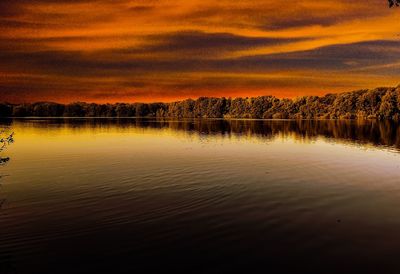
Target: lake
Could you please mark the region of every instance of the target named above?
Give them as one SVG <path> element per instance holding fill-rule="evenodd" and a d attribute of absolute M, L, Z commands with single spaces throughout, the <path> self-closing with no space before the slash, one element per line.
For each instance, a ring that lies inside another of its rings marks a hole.
<path fill-rule="evenodd" d="M 1 126 L 15 132 L 15 142 L 1 153 L 11 160 L 0 168 L 0 198 L 3 202 L 0 211 L 0 273 L 246 273 L 400 273 L 400 125 L 392 122 L 360 121 L 220 120 L 167 120 L 133 119 L 18 119 L 1 121 Z"/>

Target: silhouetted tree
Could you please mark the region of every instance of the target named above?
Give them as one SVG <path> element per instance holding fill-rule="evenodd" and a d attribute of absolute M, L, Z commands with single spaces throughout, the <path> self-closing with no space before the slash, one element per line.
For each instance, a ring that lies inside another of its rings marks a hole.
<path fill-rule="evenodd" d="M 140 117 L 144 117 L 148 115 L 149 111 L 148 105 L 143 103 L 136 103 L 135 106 L 136 109 L 135 116 Z"/>
<path fill-rule="evenodd" d="M 0 153 L 10 144 L 13 143 L 14 139 L 13 138 L 14 133 L 7 133 L 9 132 L 5 130 L 1 130 L 0 133 Z M 3 165 L 9 161 L 9 157 L 4 157 L 0 154 L 0 165 Z M 0 209 L 1 209 L 5 201 L 5 199 L 0 199 Z M 0 178 L 2 177 L 0 174 Z"/>
<path fill-rule="evenodd" d="M 8 104 L 4 103 L 0 104 L 0 117 L 11 117 L 12 115 L 12 106 Z"/>
<path fill-rule="evenodd" d="M 0 133 L 0 153 L 10 144 L 14 142 L 14 133 L 12 133 L 8 134 L 6 130 L 1 130 Z M 1 165 L 9 161 L 9 158 L 7 157 L 0 156 L 0 165 Z"/>
<path fill-rule="evenodd" d="M 53 103 L 43 102 L 31 104 L 12 105 L 4 103 L 0 105 L 0 117 L 27 117 L 31 116 L 48 117 L 56 116 L 75 117 L 156 117 L 187 118 L 243 118 L 266 119 L 387 119 L 400 120 L 400 86 L 396 88 L 378 88 L 371 90 L 361 90 L 337 94 L 328 94 L 324 96 L 304 96 L 293 99 L 281 99 L 271 96 L 262 96 L 250 98 L 237 98 L 233 99 L 206 97 L 201 97 L 195 100 L 191 99 L 168 103 L 141 103 L 127 104 L 123 103 L 111 104 L 99 104 L 75 103 L 64 105 Z"/>
<path fill-rule="evenodd" d="M 394 7 L 395 6 L 399 7 L 400 5 L 400 0 L 388 0 L 389 6 L 390 7 Z"/>
<path fill-rule="evenodd" d="M 66 105 L 64 111 L 64 116 L 67 117 L 85 117 L 85 111 L 87 104 L 79 102 L 75 103 L 74 103 Z"/>

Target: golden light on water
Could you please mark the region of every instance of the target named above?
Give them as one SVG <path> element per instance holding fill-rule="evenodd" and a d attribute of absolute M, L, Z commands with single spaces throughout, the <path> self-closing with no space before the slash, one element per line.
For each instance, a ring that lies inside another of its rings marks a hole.
<path fill-rule="evenodd" d="M 304 256 L 296 267 L 326 269 L 325 262 L 334 260 L 334 269 L 342 270 L 342 264 L 336 266 L 336 259 L 347 263 L 349 258 L 370 257 L 370 261 L 360 261 L 362 267 L 377 266 L 383 261 L 386 268 L 392 270 L 391 257 L 385 254 L 396 254 L 400 240 L 398 236 L 400 205 L 400 144 L 399 125 L 390 121 L 278 120 L 232 120 L 190 119 L 177 121 L 158 119 L 12 119 L 4 122 L 4 126 L 15 131 L 15 142 L 3 153 L 11 160 L 1 167 L 1 182 L 0 248 L 11 254 L 11 259 L 3 258 L 7 263 L 17 259 L 16 270 L 26 272 L 33 267 L 44 269 L 43 273 L 52 273 L 61 266 L 68 274 L 74 269 L 101 269 L 109 265 L 114 269 L 142 266 L 148 270 L 147 260 L 160 262 L 163 269 L 176 269 L 175 259 L 170 265 L 168 254 L 178 258 L 190 248 L 206 250 L 213 254 L 204 267 L 210 270 L 223 267 L 247 269 L 267 259 L 264 248 L 274 257 L 279 248 L 285 261 L 298 259 L 298 249 Z M 189 257 L 188 273 L 199 260 L 203 263 L 207 256 L 202 252 Z M 268 269 L 282 269 L 282 265 L 268 262 Z M 240 257 L 240 263 L 230 260 L 233 253 Z M 361 267 L 351 261 L 347 269 Z M 74 257 L 79 254 L 79 261 L 71 261 L 71 249 Z M 175 248 L 184 242 L 185 249 Z M 297 250 L 292 253 L 294 242 Z M 291 270 L 292 264 L 285 264 Z"/>

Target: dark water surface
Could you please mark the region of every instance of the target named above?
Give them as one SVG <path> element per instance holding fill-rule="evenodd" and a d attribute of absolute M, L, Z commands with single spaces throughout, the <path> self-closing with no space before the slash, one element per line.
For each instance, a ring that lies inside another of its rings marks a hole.
<path fill-rule="evenodd" d="M 15 131 L 15 143 L 1 154 L 11 160 L 0 168 L 0 199 L 4 201 L 0 210 L 0 273 L 287 273 L 400 273 L 400 128 L 398 124 L 372 121 L 252 121 L 192 120 L 178 121 L 125 119 L 121 120 L 50 119 L 2 120 L 2 125 Z"/>

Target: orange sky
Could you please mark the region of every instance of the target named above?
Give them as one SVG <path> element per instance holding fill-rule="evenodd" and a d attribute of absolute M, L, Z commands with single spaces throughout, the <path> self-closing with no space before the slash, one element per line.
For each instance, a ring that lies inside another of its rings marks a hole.
<path fill-rule="evenodd" d="M 0 101 L 21 102 L 44 101 L 70 102 L 75 101 L 105 102 L 168 101 L 201 96 L 224 96 L 228 97 L 266 95 L 285 97 L 343 91 L 380 86 L 394 86 L 400 83 L 400 9 L 389 9 L 386 0 L 301 0 L 297 1 L 249 0 L 232 1 L 222 0 L 45 0 L 1 0 L 0 5 Z"/>

